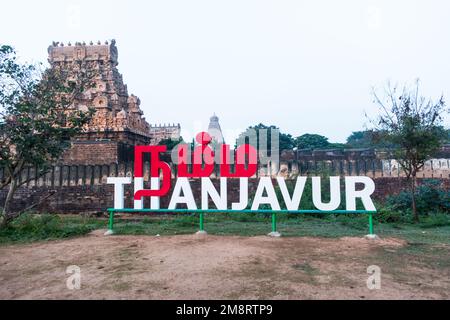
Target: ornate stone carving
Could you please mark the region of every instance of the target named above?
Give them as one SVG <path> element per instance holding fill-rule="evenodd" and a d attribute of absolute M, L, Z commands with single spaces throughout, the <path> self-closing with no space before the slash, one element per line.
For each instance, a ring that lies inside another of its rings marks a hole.
<path fill-rule="evenodd" d="M 123 82 L 123 78 L 117 69 L 118 61 L 118 52 L 115 39 L 110 42 L 106 41 L 103 45 L 99 40 L 95 46 L 91 40 L 89 45 L 79 42 L 65 46 L 61 43 L 55 41 L 48 49 L 50 66 L 68 69 L 73 73 L 73 79 L 77 78 L 77 64 L 73 62 L 83 60 L 88 67 L 98 71 L 98 75 L 95 87 L 87 89 L 82 98 L 75 103 L 75 107 L 82 108 L 91 107 L 95 108 L 96 112 L 90 124 L 86 126 L 87 140 L 95 136 L 102 137 L 101 133 L 109 137 L 112 132 L 129 132 L 141 138 L 130 138 L 128 143 L 157 142 L 162 139 L 179 136 L 180 127 L 159 128 L 156 132 L 144 118 L 140 106 L 141 102 L 139 98 L 134 95 L 129 95 L 127 87 Z"/>
<path fill-rule="evenodd" d="M 87 89 L 83 98 L 86 101 L 78 101 L 77 106 L 85 106 L 94 107 L 97 111 L 88 128 L 94 131 L 128 130 L 133 131 L 150 138 L 149 125 L 142 118 L 143 113 L 140 107 L 140 100 L 134 95 L 129 96 L 126 85 L 123 82 L 122 76 L 117 69 L 118 61 L 118 52 L 114 40 L 109 44 L 107 40 L 104 44 L 92 45 L 86 45 L 85 43 L 77 42 L 73 46 L 65 47 L 61 47 L 55 42 L 48 48 L 49 56 L 49 61 L 51 65 L 65 68 L 71 70 L 75 79 L 77 72 L 77 67 L 74 61 L 83 60 L 92 68 L 99 72 L 95 87 Z M 132 121 L 128 121 L 128 113 L 132 114 Z M 116 119 L 117 114 L 122 118 Z"/>

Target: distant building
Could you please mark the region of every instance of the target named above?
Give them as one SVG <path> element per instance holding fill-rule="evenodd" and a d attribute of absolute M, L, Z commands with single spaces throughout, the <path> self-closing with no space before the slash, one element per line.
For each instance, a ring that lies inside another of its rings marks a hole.
<path fill-rule="evenodd" d="M 157 125 L 150 125 L 150 133 L 152 137 L 152 144 L 157 144 L 162 140 L 166 139 L 179 140 L 181 136 L 181 128 L 180 124 L 170 124 L 166 125 L 166 124 L 162 125 L 161 124 Z"/>
<path fill-rule="evenodd" d="M 219 122 L 219 119 L 215 113 L 214 113 L 212 117 L 210 118 L 210 122 L 208 128 L 208 133 L 211 137 L 212 138 L 212 142 L 216 144 L 224 144 L 225 142 L 222 132 Z"/>

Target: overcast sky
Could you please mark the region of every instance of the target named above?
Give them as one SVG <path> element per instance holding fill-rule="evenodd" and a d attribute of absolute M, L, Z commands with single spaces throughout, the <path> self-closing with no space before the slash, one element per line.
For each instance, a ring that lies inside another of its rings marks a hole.
<path fill-rule="evenodd" d="M 279 126 L 282 131 L 296 136 L 306 133 L 318 133 L 329 137 L 332 142 L 344 142 L 349 133 L 362 129 L 365 122 L 364 111 L 372 113 L 375 108 L 371 94 L 371 87 L 383 87 L 387 80 L 402 83 L 421 78 L 424 95 L 436 97 L 443 93 L 450 101 L 450 1 L 397 0 L 385 1 L 366 0 L 314 1 L 215 0 L 106 1 L 21 1 L 1 2 L 0 43 L 13 45 L 25 61 L 47 61 L 47 47 L 54 41 L 67 42 L 116 39 L 119 53 L 119 69 L 130 92 L 141 98 L 143 112 L 150 123 L 181 123 L 184 137 L 190 139 L 194 131 L 205 129 L 213 112 L 217 113 L 227 141 L 248 126 L 261 122 Z"/>

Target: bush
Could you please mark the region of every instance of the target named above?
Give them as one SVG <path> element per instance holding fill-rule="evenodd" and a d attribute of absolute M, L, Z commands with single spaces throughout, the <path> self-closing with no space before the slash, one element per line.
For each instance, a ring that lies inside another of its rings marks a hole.
<path fill-rule="evenodd" d="M 431 213 L 441 212 L 450 213 L 450 191 L 443 189 L 439 180 L 428 179 L 416 189 L 416 203 L 418 212 L 423 215 L 427 215 Z M 403 212 L 407 212 L 411 209 L 412 203 L 410 192 L 406 191 L 402 191 L 397 195 L 390 196 L 386 198 L 386 207 L 394 211 Z"/>
<path fill-rule="evenodd" d="M 383 206 L 378 210 L 377 214 L 374 215 L 374 219 L 379 222 L 384 223 L 391 223 L 410 222 L 411 216 L 411 214 L 410 209 L 403 211 L 398 210 L 391 206 Z"/>

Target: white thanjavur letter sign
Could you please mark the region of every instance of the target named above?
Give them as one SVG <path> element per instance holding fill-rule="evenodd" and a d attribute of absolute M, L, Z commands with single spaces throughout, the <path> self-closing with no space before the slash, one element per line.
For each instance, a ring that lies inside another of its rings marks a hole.
<path fill-rule="evenodd" d="M 320 177 L 297 177 L 293 191 L 289 193 L 285 178 L 278 177 L 275 182 L 269 177 L 263 177 L 259 179 L 257 188 L 253 199 L 249 199 L 248 190 L 249 178 L 239 178 L 239 202 L 228 202 L 228 178 L 220 177 L 218 189 L 213 184 L 210 178 L 202 177 L 200 181 L 201 185 L 201 203 L 196 203 L 190 181 L 187 177 L 177 178 L 171 194 L 165 195 L 170 197 L 168 209 L 176 209 L 179 204 L 183 204 L 190 210 L 209 210 L 210 198 L 216 209 L 223 210 L 245 210 L 251 202 L 251 210 L 257 211 L 261 205 L 268 205 L 274 210 L 281 210 L 280 201 L 284 202 L 287 210 L 299 210 L 303 199 L 304 189 L 308 179 L 311 179 L 312 187 L 312 201 L 317 210 L 324 211 L 330 211 L 337 210 L 341 205 L 341 184 L 344 179 L 345 207 L 347 211 L 356 211 L 358 198 L 366 211 L 377 211 L 371 197 L 375 190 L 375 183 L 370 177 L 362 176 L 350 176 L 342 178 L 337 176 L 333 176 L 327 181 Z M 106 183 L 114 185 L 114 209 L 124 209 L 124 186 L 133 183 L 132 177 L 109 177 Z M 134 194 L 144 189 L 143 178 L 134 178 Z M 160 209 L 160 197 L 150 197 L 150 209 Z M 329 190 L 328 201 L 323 201 L 322 183 L 329 183 Z M 160 179 L 152 177 L 150 183 L 150 190 L 157 190 L 160 185 Z M 143 198 L 134 200 L 134 209 L 143 209 Z M 277 196 L 275 186 L 279 187 L 281 198 Z"/>

